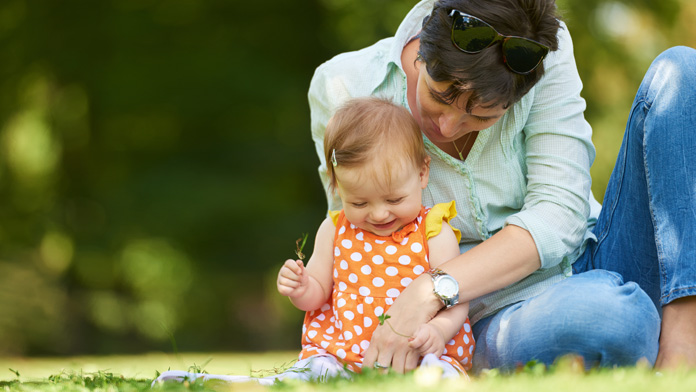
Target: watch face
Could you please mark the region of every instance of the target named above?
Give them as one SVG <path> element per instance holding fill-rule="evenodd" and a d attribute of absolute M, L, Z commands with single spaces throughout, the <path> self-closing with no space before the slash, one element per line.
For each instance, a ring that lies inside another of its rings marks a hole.
<path fill-rule="evenodd" d="M 438 281 L 437 290 L 440 295 L 446 298 L 452 298 L 458 294 L 458 283 L 453 277 L 449 276 L 442 276 Z"/>

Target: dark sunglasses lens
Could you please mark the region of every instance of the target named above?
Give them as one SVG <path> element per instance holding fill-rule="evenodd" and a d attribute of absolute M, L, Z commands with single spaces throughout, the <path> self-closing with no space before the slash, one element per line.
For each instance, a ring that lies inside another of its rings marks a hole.
<path fill-rule="evenodd" d="M 503 44 L 503 50 L 508 66 L 517 73 L 528 73 L 536 68 L 548 52 L 548 48 L 534 42 L 520 38 L 512 37 L 505 40 Z"/>
<path fill-rule="evenodd" d="M 489 46 L 497 39 L 498 35 L 494 29 L 477 19 L 461 15 L 454 19 L 452 30 L 452 38 L 455 44 L 463 51 L 469 53 L 477 53 Z"/>

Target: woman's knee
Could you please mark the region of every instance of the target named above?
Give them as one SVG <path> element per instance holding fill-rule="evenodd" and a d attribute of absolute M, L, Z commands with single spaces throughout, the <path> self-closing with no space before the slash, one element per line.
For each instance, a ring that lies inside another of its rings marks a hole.
<path fill-rule="evenodd" d="M 646 95 L 668 94 L 673 97 L 683 100 L 696 99 L 696 73 L 692 71 L 696 68 L 696 50 L 692 48 L 684 46 L 676 46 L 666 50 L 656 57 L 649 69 L 641 86 L 643 88 L 647 87 L 654 91 Z"/>
<path fill-rule="evenodd" d="M 674 65 L 683 65 L 687 66 L 696 64 L 696 49 L 686 46 L 676 46 L 665 50 L 656 57 L 654 64 L 658 64 L 664 62 Z M 683 70 L 689 74 L 693 74 L 693 67 L 688 67 Z"/>
<path fill-rule="evenodd" d="M 617 274 L 604 271 L 591 271 L 587 277 L 589 282 L 579 292 L 584 298 L 574 304 L 577 317 L 586 317 L 592 321 L 589 329 L 587 322 L 568 323 L 566 328 L 558 330 L 557 340 L 572 342 L 580 349 L 584 348 L 586 352 L 578 352 L 589 361 L 588 365 L 610 366 L 615 365 L 632 365 L 642 358 L 654 363 L 657 353 L 660 324 L 660 317 L 650 297 L 634 282 L 624 283 Z"/>

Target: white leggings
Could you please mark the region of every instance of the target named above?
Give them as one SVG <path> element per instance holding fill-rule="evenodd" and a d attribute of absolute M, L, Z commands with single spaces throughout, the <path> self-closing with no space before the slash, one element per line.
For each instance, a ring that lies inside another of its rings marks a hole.
<path fill-rule="evenodd" d="M 324 381 L 336 377 L 351 378 L 353 373 L 344 369 L 343 365 L 333 356 L 324 354 L 297 361 L 293 366 L 282 373 L 265 377 L 258 377 L 235 375 L 217 375 L 202 373 L 194 373 L 177 370 L 170 370 L 164 372 L 152 382 L 152 386 L 167 381 L 175 381 L 182 382 L 187 380 L 192 381 L 202 379 L 202 381 L 219 380 L 233 383 L 246 382 L 256 382 L 262 385 L 271 385 L 277 380 L 281 381 L 291 379 L 305 381 Z M 450 364 L 438 358 L 432 354 L 426 354 L 421 363 L 420 367 L 436 366 L 443 369 L 442 378 L 457 377 L 463 375 Z"/>

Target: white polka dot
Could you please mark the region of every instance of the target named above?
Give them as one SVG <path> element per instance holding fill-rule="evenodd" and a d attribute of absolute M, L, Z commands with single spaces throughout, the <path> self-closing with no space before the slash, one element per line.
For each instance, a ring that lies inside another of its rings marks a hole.
<path fill-rule="evenodd" d="M 336 257 L 340 256 L 341 252 L 340 253 L 340 249 L 339 247 L 335 247 L 334 252 L 334 256 Z"/>
<path fill-rule="evenodd" d="M 333 334 L 335 331 L 334 327 L 332 326 L 330 326 L 325 332 L 328 334 Z"/>
<path fill-rule="evenodd" d="M 360 232 L 356 234 L 356 239 L 360 240 L 361 242 L 364 238 L 364 233 L 362 232 Z"/>
<path fill-rule="evenodd" d="M 464 348 L 461 346 L 459 346 L 457 350 L 457 353 L 461 358 L 464 354 Z"/>
<path fill-rule="evenodd" d="M 418 216 L 417 218 L 417 222 L 420 224 L 422 221 L 422 216 Z"/>
<path fill-rule="evenodd" d="M 470 358 L 466 357 L 462 360 L 462 363 L 466 365 L 467 364 L 468 364 L 469 359 Z"/>
<path fill-rule="evenodd" d="M 344 270 L 347 270 L 348 268 L 348 264 L 346 260 L 341 260 L 339 264 L 340 268 Z"/>
<path fill-rule="evenodd" d="M 422 251 L 423 249 L 423 248 L 422 244 L 418 242 L 414 242 L 411 246 L 411 251 L 415 253 L 418 253 Z"/>
<path fill-rule="evenodd" d="M 384 309 L 380 306 L 377 306 L 374 310 L 374 312 L 375 316 L 379 317 L 380 316 L 384 313 Z"/>
<path fill-rule="evenodd" d="M 314 321 L 313 320 L 310 324 L 311 327 L 317 328 L 321 328 L 321 326 L 318 322 Z"/>
<path fill-rule="evenodd" d="M 321 312 L 324 312 L 330 309 L 331 306 L 327 303 L 325 303 L 320 309 Z"/>
<path fill-rule="evenodd" d="M 470 346 L 469 347 L 469 354 L 472 355 L 473 355 L 474 346 L 472 345 Z"/>
<path fill-rule="evenodd" d="M 375 255 L 372 259 L 373 263 L 380 265 L 381 264 L 384 262 L 384 258 L 383 257 L 379 255 Z"/>
<path fill-rule="evenodd" d="M 379 244 L 383 244 L 387 241 L 381 240 L 375 240 L 375 243 Z"/>
<path fill-rule="evenodd" d="M 323 314 L 318 315 L 316 318 L 321 321 L 322 321 L 326 319 L 326 315 L 322 313 Z"/>
<path fill-rule="evenodd" d="M 385 268 L 385 273 L 389 276 L 395 276 L 398 274 L 398 270 L 396 267 L 392 266 Z"/>
<path fill-rule="evenodd" d="M 361 303 L 357 305 L 356 310 L 357 310 L 359 314 L 363 314 L 364 310 L 363 309 L 363 304 Z"/>
<path fill-rule="evenodd" d="M 352 253 L 351 256 L 350 256 L 352 260 L 357 262 L 362 260 L 362 254 L 355 252 L 356 253 Z"/>
<path fill-rule="evenodd" d="M 358 279 L 358 276 L 356 275 L 357 274 L 351 273 L 348 278 L 348 280 L 352 283 L 357 283 Z"/>
<path fill-rule="evenodd" d="M 347 289 L 347 284 L 344 282 L 339 282 L 338 287 L 339 285 L 339 290 L 342 291 L 348 290 Z"/>
<path fill-rule="evenodd" d="M 393 288 L 388 290 L 387 290 L 386 294 L 387 296 L 395 298 L 399 296 L 400 295 L 400 291 L 397 289 Z"/>
<path fill-rule="evenodd" d="M 349 249 L 352 247 L 352 242 L 350 240 L 346 239 L 345 239 L 343 240 L 342 240 L 341 244 L 344 248 Z"/>
<path fill-rule="evenodd" d="M 469 344 L 470 339 L 469 339 L 468 335 L 463 335 L 463 340 L 465 344 Z"/>
<path fill-rule="evenodd" d="M 312 330 L 310 331 L 309 331 L 307 335 L 309 338 L 313 338 L 316 337 L 317 333 L 317 331 L 316 330 Z"/>
<path fill-rule="evenodd" d="M 366 296 L 370 295 L 370 289 L 364 286 L 363 286 L 359 288 L 359 293 L 364 296 Z M 367 303 L 367 300 L 366 301 Z"/>
<path fill-rule="evenodd" d="M 357 295 L 355 294 L 350 294 L 351 301 L 352 300 L 357 300 Z"/>
<path fill-rule="evenodd" d="M 350 228 L 352 229 L 356 229 L 358 227 L 354 226 L 356 225 L 350 224 Z"/>
<path fill-rule="evenodd" d="M 303 324 L 302 329 L 302 333 L 304 334 L 306 332 L 307 328 L 306 329 L 306 324 Z"/>
<path fill-rule="evenodd" d="M 397 248 L 395 246 L 391 245 L 390 245 L 385 248 L 385 252 L 390 255 L 392 255 L 396 253 L 397 252 Z"/>
<path fill-rule="evenodd" d="M 337 303 L 337 307 L 340 308 L 346 305 L 346 300 L 342 298 L 338 299 Z"/>
<path fill-rule="evenodd" d="M 356 354 L 359 354 L 361 351 L 361 349 L 359 345 L 358 344 L 355 344 L 351 347 L 351 351 Z"/>
<path fill-rule="evenodd" d="M 333 340 L 333 337 L 329 335 L 325 334 L 322 334 L 323 338 L 327 340 Z"/>
<path fill-rule="evenodd" d="M 392 298 L 386 298 L 384 299 L 385 303 L 385 304 L 389 305 L 393 305 L 394 301 Z"/>
<path fill-rule="evenodd" d="M 372 280 L 372 284 L 376 287 L 380 287 L 384 286 L 385 282 L 384 279 L 380 278 L 381 277 L 377 277 Z"/>
<path fill-rule="evenodd" d="M 414 274 L 419 275 L 421 275 L 424 271 L 425 273 L 425 268 L 421 265 L 417 265 L 417 266 L 413 268 L 413 270 Z"/>
<path fill-rule="evenodd" d="M 369 341 L 365 340 L 364 340 L 360 342 L 360 347 L 364 350 L 366 350 L 369 346 Z"/>
<path fill-rule="evenodd" d="M 361 267 L 361 272 L 366 275 L 369 275 L 372 271 L 371 267 L 368 265 L 366 264 Z"/>
<path fill-rule="evenodd" d="M 372 304 L 374 299 L 373 297 L 367 297 L 365 298 L 364 299 L 365 303 L 368 304 Z"/>
<path fill-rule="evenodd" d="M 364 317 L 363 322 L 364 327 L 367 328 L 371 327 L 373 323 L 373 320 L 369 317 Z"/>
<path fill-rule="evenodd" d="M 354 313 L 351 311 L 345 311 L 344 313 L 344 317 L 349 320 L 353 320 L 355 316 L 354 317 Z"/>
<path fill-rule="evenodd" d="M 372 245 L 370 243 L 366 242 L 364 244 L 364 251 L 367 252 L 371 252 L 372 250 Z"/>
<path fill-rule="evenodd" d="M 413 280 L 411 278 L 405 277 L 407 278 L 403 278 L 400 283 L 403 287 L 407 287 Z"/>
<path fill-rule="evenodd" d="M 471 332 L 471 328 L 469 323 L 465 323 L 464 326 L 464 330 L 466 333 L 470 333 Z"/>
<path fill-rule="evenodd" d="M 398 262 L 403 265 L 407 265 L 411 262 L 411 258 L 407 255 L 403 255 L 398 258 Z"/>
<path fill-rule="evenodd" d="M 407 244 L 409 240 L 409 238 L 407 237 L 399 244 L 403 246 L 407 245 Z"/>
<path fill-rule="evenodd" d="M 355 324 L 354 329 L 357 335 L 362 335 L 363 331 L 362 327 L 358 326 L 360 325 L 356 325 Z"/>
<path fill-rule="evenodd" d="M 338 278 L 338 270 L 336 269 L 334 269 L 334 273 L 333 274 L 334 278 Z"/>
<path fill-rule="evenodd" d="M 338 349 L 336 352 L 336 354 L 339 358 L 344 359 L 346 357 L 346 353 L 345 350 L 342 349 Z"/>
<path fill-rule="evenodd" d="M 344 331 L 343 333 L 345 341 L 346 340 L 351 340 L 353 336 L 353 334 L 349 331 Z"/>
<path fill-rule="evenodd" d="M 325 341 L 323 341 L 319 344 L 325 349 L 329 346 L 329 342 Z"/>
<path fill-rule="evenodd" d="M 452 339 L 446 344 L 451 346 L 456 344 L 455 340 L 453 339 Z"/>
<path fill-rule="evenodd" d="M 341 226 L 341 228 L 340 228 L 338 233 L 339 235 L 345 233 L 346 229 L 346 227 L 345 226 Z"/>

